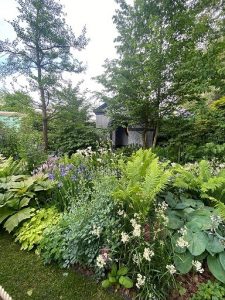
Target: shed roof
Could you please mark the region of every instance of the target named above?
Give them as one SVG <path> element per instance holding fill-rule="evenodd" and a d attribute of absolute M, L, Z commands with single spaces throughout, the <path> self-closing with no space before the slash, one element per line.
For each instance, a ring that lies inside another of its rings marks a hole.
<path fill-rule="evenodd" d="M 108 104 L 104 103 L 98 107 L 95 109 L 94 108 L 94 113 L 97 114 L 103 113 L 102 114 L 106 112 L 107 105 Z"/>

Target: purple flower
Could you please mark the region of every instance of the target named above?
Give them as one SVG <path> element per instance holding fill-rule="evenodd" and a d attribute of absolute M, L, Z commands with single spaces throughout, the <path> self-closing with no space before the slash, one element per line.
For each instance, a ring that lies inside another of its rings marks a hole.
<path fill-rule="evenodd" d="M 50 174 L 52 173 L 48 174 L 49 181 L 50 180 L 54 180 L 55 178 L 54 174 Z"/>

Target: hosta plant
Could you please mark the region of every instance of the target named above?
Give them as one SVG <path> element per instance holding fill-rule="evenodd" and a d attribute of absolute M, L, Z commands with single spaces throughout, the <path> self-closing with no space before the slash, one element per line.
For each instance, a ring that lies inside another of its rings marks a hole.
<path fill-rule="evenodd" d="M 216 210 L 212 207 L 207 206 L 200 200 L 191 199 L 186 196 L 177 197 L 171 193 L 168 193 L 165 199 L 169 205 L 169 209 L 167 210 L 168 222 L 167 227 L 171 230 L 172 234 L 171 239 L 174 251 L 174 263 L 178 271 L 183 274 L 188 273 L 192 268 L 198 272 L 202 273 L 204 270 L 201 264 L 207 261 L 208 267 L 212 274 L 221 282 L 225 283 L 225 225 L 222 219 L 218 215 Z"/>
<path fill-rule="evenodd" d="M 15 241 L 18 241 L 21 245 L 21 249 L 24 250 L 30 250 L 39 245 L 41 240 L 43 236 L 44 230 L 51 227 L 55 225 L 59 222 L 61 216 L 60 214 L 55 207 L 51 207 L 49 208 L 43 208 L 39 210 L 37 210 L 32 218 L 24 223 L 20 229 L 15 233 L 16 237 Z"/>
<path fill-rule="evenodd" d="M 19 223 L 26 219 L 29 219 L 33 214 L 37 205 L 38 198 L 41 193 L 52 189 L 54 184 L 48 180 L 47 175 L 39 174 L 34 176 L 20 175 L 14 175 L 0 178 L 0 224 L 4 222 L 4 227 L 9 233 L 17 227 Z M 31 206 L 31 200 L 34 203 Z"/>
<path fill-rule="evenodd" d="M 115 285 L 117 289 L 118 288 L 121 286 L 126 288 L 128 289 L 133 287 L 133 281 L 127 276 L 128 272 L 128 268 L 124 266 L 118 268 L 116 264 L 113 264 L 111 270 L 108 274 L 108 278 L 102 281 L 102 287 L 104 288 L 108 288 L 113 285 Z"/>

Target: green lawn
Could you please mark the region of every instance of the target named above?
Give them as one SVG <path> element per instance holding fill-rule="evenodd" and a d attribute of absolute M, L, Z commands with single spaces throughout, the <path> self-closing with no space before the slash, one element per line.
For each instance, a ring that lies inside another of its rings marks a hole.
<path fill-rule="evenodd" d="M 72 270 L 63 270 L 54 265 L 48 266 L 44 266 L 40 258 L 33 253 L 21 251 L 19 245 L 14 243 L 12 236 L 0 231 L 0 285 L 12 296 L 13 300 L 26 300 L 30 299 L 51 300 L 121 300 L 121 298 L 111 295 L 101 289 L 100 286 L 90 279 L 76 273 Z"/>

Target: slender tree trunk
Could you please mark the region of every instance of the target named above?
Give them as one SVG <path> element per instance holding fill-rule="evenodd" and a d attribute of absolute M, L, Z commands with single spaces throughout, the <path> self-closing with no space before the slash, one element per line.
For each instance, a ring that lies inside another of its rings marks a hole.
<path fill-rule="evenodd" d="M 44 150 L 47 151 L 48 149 L 48 123 L 47 108 L 45 98 L 44 89 L 42 83 L 42 76 L 41 69 L 39 66 L 38 71 L 38 81 L 39 89 L 41 100 L 42 118 L 42 130 L 43 134 Z"/>
<path fill-rule="evenodd" d="M 159 133 L 159 127 L 158 123 L 157 123 L 154 134 L 153 142 L 152 147 L 154 149 L 156 147 L 158 135 Z"/>
<path fill-rule="evenodd" d="M 39 88 L 40 92 L 42 105 L 42 117 L 43 133 L 44 149 L 46 152 L 48 149 L 48 124 L 47 109 L 45 99 L 44 91 L 43 87 L 41 87 Z"/>

